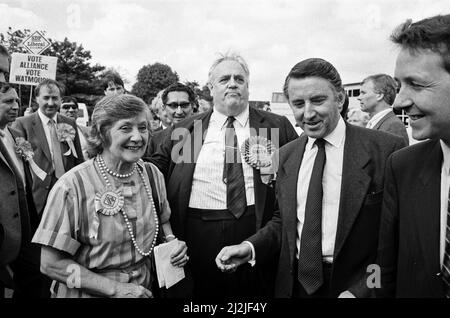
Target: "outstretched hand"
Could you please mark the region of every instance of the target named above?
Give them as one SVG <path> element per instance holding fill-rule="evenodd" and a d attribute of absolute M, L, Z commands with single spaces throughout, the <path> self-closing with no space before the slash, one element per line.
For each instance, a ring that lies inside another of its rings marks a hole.
<path fill-rule="evenodd" d="M 223 272 L 229 272 L 229 273 L 233 272 L 241 265 L 251 260 L 252 256 L 252 251 L 250 245 L 246 243 L 242 243 L 238 245 L 227 246 L 223 248 L 218 254 L 215 260 L 217 267 Z"/>

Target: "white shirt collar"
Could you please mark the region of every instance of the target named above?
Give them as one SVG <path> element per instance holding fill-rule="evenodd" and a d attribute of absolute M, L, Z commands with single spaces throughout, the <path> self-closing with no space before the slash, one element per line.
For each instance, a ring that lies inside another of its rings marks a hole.
<path fill-rule="evenodd" d="M 50 118 L 43 114 L 43 113 L 40 109 L 40 107 L 37 112 L 44 126 L 48 125 L 48 123 L 50 119 Z M 57 124 L 57 114 L 55 114 L 52 119 L 54 120 L 55 124 Z"/>
<path fill-rule="evenodd" d="M 440 140 L 441 147 L 443 154 L 443 163 L 442 168 L 447 172 L 445 173 L 450 174 L 450 148 L 444 141 Z"/>
<path fill-rule="evenodd" d="M 366 126 L 371 128 L 375 126 L 382 118 L 390 112 L 392 111 L 391 108 L 387 108 L 387 109 L 381 111 L 374 115 L 369 121 Z"/>
<path fill-rule="evenodd" d="M 339 119 L 337 124 L 334 130 L 329 134 L 323 138 L 328 143 L 333 146 L 337 148 L 341 147 L 345 139 L 346 127 L 345 123 L 341 116 L 339 116 Z M 316 138 L 308 137 L 308 144 L 310 150 L 313 146 L 316 139 Z"/>
<path fill-rule="evenodd" d="M 222 128 L 225 125 L 228 118 L 229 117 L 225 115 L 214 109 L 214 111 L 212 112 L 210 121 L 218 123 Z M 249 106 L 247 105 L 243 111 L 239 114 L 236 116 L 234 116 L 236 121 L 243 127 L 247 125 L 249 118 Z"/>

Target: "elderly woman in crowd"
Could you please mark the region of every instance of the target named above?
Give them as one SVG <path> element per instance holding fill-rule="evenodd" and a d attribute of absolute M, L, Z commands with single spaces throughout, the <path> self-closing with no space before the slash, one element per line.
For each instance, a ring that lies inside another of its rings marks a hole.
<path fill-rule="evenodd" d="M 148 140 L 148 108 L 142 100 L 131 95 L 114 95 L 105 97 L 96 105 L 92 117 L 92 125 L 88 143 L 90 155 L 94 157 L 71 170 L 61 177 L 50 193 L 42 220 L 32 242 L 42 244 L 41 271 L 53 279 L 52 297 L 153 297 L 151 287 L 156 275 L 151 257 L 158 235 L 162 233 L 167 241 L 175 239 L 169 221 L 170 211 L 163 176 L 153 164 L 145 163 L 140 159 L 146 149 Z M 179 241 L 171 256 L 171 263 L 175 266 L 184 266 L 188 260 L 186 243 Z"/>
<path fill-rule="evenodd" d="M 348 117 L 347 122 L 353 125 L 354 125 L 362 127 L 366 127 L 367 124 L 369 120 L 370 119 L 368 114 L 359 109 L 355 108 L 348 110 L 347 119 Z"/>

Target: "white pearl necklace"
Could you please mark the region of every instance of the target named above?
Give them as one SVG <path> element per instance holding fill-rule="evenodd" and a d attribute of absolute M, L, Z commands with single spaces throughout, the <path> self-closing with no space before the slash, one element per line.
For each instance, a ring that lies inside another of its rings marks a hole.
<path fill-rule="evenodd" d="M 137 164 L 135 163 L 134 162 L 133 167 L 130 173 L 124 174 L 120 174 L 116 172 L 115 172 L 108 168 L 102 156 L 100 155 L 98 155 L 98 160 L 99 166 L 102 165 L 102 168 L 111 175 L 115 177 L 120 178 L 122 179 L 131 177 L 134 173 L 137 167 Z"/>
<path fill-rule="evenodd" d="M 139 168 L 135 168 L 138 166 L 135 162 L 135 167 L 133 171 L 137 170 L 146 190 L 154 216 L 156 226 L 155 231 L 154 237 L 149 252 L 144 252 L 137 244 L 136 239 L 132 229 L 132 225 L 129 220 L 127 215 L 123 209 L 120 210 L 122 213 L 127 226 L 128 231 L 130 235 L 132 242 L 138 253 L 145 257 L 150 255 L 152 252 L 156 243 L 157 238 L 159 231 L 159 220 L 156 211 L 155 205 L 150 188 L 147 184 L 143 173 Z M 106 166 L 102 158 L 99 154 L 96 158 L 99 165 L 100 171 L 106 183 L 108 188 L 113 188 L 106 174 L 105 169 Z"/>

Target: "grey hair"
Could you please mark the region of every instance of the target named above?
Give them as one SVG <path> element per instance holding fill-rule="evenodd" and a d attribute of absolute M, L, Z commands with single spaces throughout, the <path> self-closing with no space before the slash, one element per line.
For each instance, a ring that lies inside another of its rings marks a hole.
<path fill-rule="evenodd" d="M 146 113 L 147 121 L 149 121 L 150 115 L 149 108 L 143 100 L 135 96 L 127 94 L 123 94 L 119 95 L 109 95 L 102 98 L 96 105 L 92 114 L 92 123 L 87 141 L 87 150 L 89 158 L 91 158 L 102 152 L 107 147 L 111 144 L 110 131 L 111 127 L 118 121 L 122 119 L 127 119 L 135 117 L 144 112 Z"/>
<path fill-rule="evenodd" d="M 212 84 L 212 74 L 215 68 L 221 63 L 228 60 L 233 61 L 234 61 L 240 64 L 244 71 L 247 77 L 248 80 L 249 76 L 249 69 L 247 64 L 244 58 L 240 55 L 236 53 L 232 52 L 227 52 L 225 53 L 219 53 L 219 58 L 215 60 L 209 70 L 208 75 L 208 83 Z"/>

